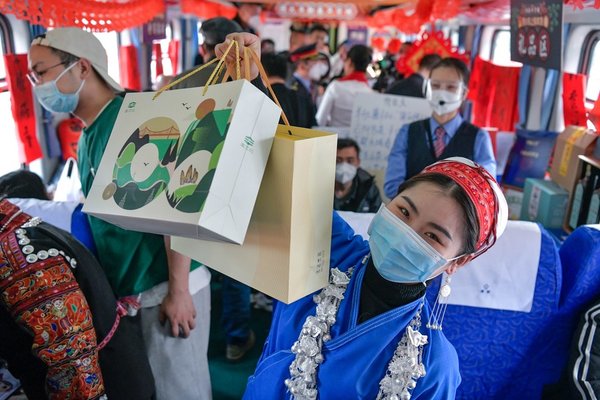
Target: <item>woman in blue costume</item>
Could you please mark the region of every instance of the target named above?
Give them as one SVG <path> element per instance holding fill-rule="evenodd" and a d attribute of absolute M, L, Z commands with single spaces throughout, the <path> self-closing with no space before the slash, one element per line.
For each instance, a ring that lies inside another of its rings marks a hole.
<path fill-rule="evenodd" d="M 331 255 L 331 284 L 314 296 L 308 296 L 289 305 L 278 303 L 275 307 L 271 329 L 255 372 L 249 379 L 244 399 L 424 399 L 453 399 L 460 380 L 456 351 L 440 331 L 442 312 L 432 312 L 425 298 L 427 282 L 444 272 L 449 275 L 491 247 L 505 228 L 507 219 L 507 205 L 498 184 L 483 168 L 466 159 L 455 158 L 437 162 L 400 186 L 397 196 L 376 214 L 369 228 L 370 238 L 368 242 L 359 237 L 338 215 L 334 213 Z M 244 44 L 255 43 L 252 35 L 234 34 L 234 38 Z M 447 297 L 449 287 L 444 285 L 439 295 Z"/>

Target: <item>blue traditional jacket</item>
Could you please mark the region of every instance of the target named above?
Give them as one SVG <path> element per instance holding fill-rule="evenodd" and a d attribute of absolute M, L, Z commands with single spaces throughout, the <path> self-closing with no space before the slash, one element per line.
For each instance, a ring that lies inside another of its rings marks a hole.
<path fill-rule="evenodd" d="M 384 376 L 398 344 L 404 334 L 406 328 L 423 302 L 421 333 L 427 335 L 428 341 L 423 350 L 423 361 L 427 375 L 418 380 L 416 387 L 412 392 L 412 400 L 449 400 L 454 399 L 460 378 L 456 351 L 440 331 L 431 330 L 425 327 L 431 310 L 424 298 L 386 312 L 357 325 L 361 288 L 366 266 L 362 261 L 369 253 L 368 243 L 359 236 L 355 236 L 353 230 L 334 212 L 333 223 L 331 266 L 345 271 L 354 266 L 354 271 L 338 311 L 336 322 L 331 328 L 331 339 L 323 344 L 322 353 L 324 360 L 317 371 L 318 395 L 319 400 L 336 399 L 375 399 L 379 391 L 379 383 Z M 312 294 L 289 305 L 276 303 L 271 329 L 254 374 L 249 378 L 244 399 L 290 399 L 290 394 L 283 382 L 290 377 L 289 367 L 295 357 L 290 348 L 298 338 L 306 318 L 317 313 Z"/>

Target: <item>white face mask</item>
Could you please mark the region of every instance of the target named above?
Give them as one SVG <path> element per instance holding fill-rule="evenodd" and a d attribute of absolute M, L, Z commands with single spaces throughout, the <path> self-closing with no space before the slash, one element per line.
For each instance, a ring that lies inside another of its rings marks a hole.
<path fill-rule="evenodd" d="M 349 163 L 344 162 L 336 164 L 336 181 L 342 184 L 345 184 L 353 180 L 357 173 L 357 167 Z"/>
<path fill-rule="evenodd" d="M 261 20 L 259 15 L 255 15 L 251 17 L 250 17 L 248 21 L 248 26 L 249 24 L 252 28 L 257 29 L 261 26 Z"/>
<path fill-rule="evenodd" d="M 427 98 L 434 112 L 438 115 L 442 115 L 446 114 L 451 113 L 459 109 L 462 103 L 462 89 L 455 93 L 444 90 L 427 90 Z"/>
<path fill-rule="evenodd" d="M 328 69 L 327 65 L 321 62 L 318 62 L 311 66 L 310 70 L 309 71 L 309 78 L 313 81 L 317 82 L 321 80 L 325 75 L 328 71 Z"/>

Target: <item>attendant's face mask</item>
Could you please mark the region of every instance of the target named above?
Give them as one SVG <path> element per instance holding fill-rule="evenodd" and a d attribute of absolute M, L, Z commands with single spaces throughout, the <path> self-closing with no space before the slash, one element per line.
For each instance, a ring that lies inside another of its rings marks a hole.
<path fill-rule="evenodd" d="M 369 228 L 369 243 L 374 265 L 381 276 L 389 281 L 401 283 L 411 283 L 424 282 L 440 274 L 450 262 L 458 258 L 446 259 L 408 225 L 383 205 L 373 219 Z"/>
<path fill-rule="evenodd" d="M 443 115 L 451 113 L 459 109 L 462 103 L 465 91 L 464 86 L 462 82 L 432 80 L 428 80 L 426 84 L 426 97 L 430 104 L 434 112 L 438 115 Z"/>
<path fill-rule="evenodd" d="M 309 77 L 312 81 L 317 82 L 321 80 L 327 73 L 328 69 L 327 65 L 323 62 L 315 62 L 310 68 L 309 73 Z"/>
<path fill-rule="evenodd" d="M 336 163 L 336 181 L 342 184 L 346 184 L 352 181 L 356 175 L 358 168 L 354 165 L 346 162 Z"/>
<path fill-rule="evenodd" d="M 68 67 L 54 80 L 38 85 L 33 85 L 33 90 L 36 97 L 42 106 L 49 111 L 57 113 L 61 112 L 66 113 L 71 113 L 76 109 L 79 99 L 79 95 L 83 87 L 85 81 L 82 81 L 80 86 L 75 93 L 63 93 L 58 89 L 57 82 L 71 69 L 78 63 L 74 63 Z"/>

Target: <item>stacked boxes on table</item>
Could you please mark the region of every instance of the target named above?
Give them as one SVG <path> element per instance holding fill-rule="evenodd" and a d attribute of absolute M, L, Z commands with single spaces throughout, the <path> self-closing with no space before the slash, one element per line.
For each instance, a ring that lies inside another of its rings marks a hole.
<path fill-rule="evenodd" d="M 592 157 L 597 140 L 597 133 L 583 127 L 569 126 L 560 134 L 558 138 L 551 170 L 551 179 L 570 193 L 564 224 L 565 230 L 569 232 L 580 225 L 598 222 L 598 210 L 600 203 L 600 163 Z"/>
<path fill-rule="evenodd" d="M 525 182 L 520 218 L 522 220 L 539 222 L 547 228 L 554 229 L 562 227 L 569 196 L 567 191 L 552 181 L 528 178 Z"/>

